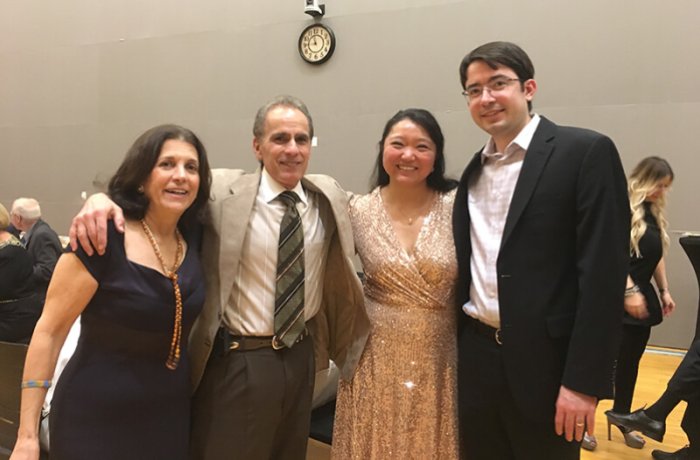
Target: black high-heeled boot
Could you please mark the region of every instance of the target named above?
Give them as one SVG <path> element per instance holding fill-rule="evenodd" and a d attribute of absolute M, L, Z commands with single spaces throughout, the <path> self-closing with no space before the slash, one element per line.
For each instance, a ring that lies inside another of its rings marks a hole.
<path fill-rule="evenodd" d="M 662 442 L 666 427 L 665 421 L 659 421 L 649 418 L 642 408 L 628 414 L 620 414 L 609 410 L 605 412 L 608 422 L 608 428 L 610 432 L 610 424 L 620 427 L 624 427 L 628 431 L 639 431 L 645 435 L 659 442 Z"/>

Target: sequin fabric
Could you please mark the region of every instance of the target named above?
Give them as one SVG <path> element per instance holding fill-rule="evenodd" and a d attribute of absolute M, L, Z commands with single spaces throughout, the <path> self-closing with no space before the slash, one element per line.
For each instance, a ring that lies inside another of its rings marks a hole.
<path fill-rule="evenodd" d="M 438 196 L 424 221 L 414 248 L 410 253 L 401 248 L 378 191 L 354 198 L 350 202 L 350 212 L 357 250 L 364 267 L 366 305 L 371 323 L 371 332 L 356 373 L 351 381 L 341 381 L 338 393 L 332 451 L 333 459 L 458 459 L 458 439 L 456 389 L 456 316 L 453 300 L 457 269 L 451 222 L 454 191 Z"/>

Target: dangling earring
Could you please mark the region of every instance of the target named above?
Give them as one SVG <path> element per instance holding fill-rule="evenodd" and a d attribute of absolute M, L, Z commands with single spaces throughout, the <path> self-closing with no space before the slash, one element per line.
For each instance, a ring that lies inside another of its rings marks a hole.
<path fill-rule="evenodd" d="M 143 194 L 144 192 L 144 186 L 142 185 L 140 185 L 137 190 L 137 191 L 139 194 Z"/>

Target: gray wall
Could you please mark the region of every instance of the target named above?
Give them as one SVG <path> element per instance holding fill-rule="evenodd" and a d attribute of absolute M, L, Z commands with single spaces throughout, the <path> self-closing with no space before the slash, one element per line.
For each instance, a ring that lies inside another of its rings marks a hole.
<path fill-rule="evenodd" d="M 327 0 L 324 23 L 333 27 L 339 42 L 333 59 L 318 68 L 302 62 L 295 48 L 300 31 L 314 20 L 303 13 L 303 0 L 244 1 L 228 0 L 63 0 L 59 2 L 2 0 L 0 22 L 0 199 L 7 207 L 17 195 L 38 197 L 47 220 L 62 234 L 81 203 L 80 191 L 93 191 L 93 184 L 109 177 L 136 136 L 156 123 L 175 122 L 190 127 L 202 137 L 216 167 L 256 167 L 251 148 L 252 116 L 259 105 L 278 93 L 291 93 L 305 100 L 314 114 L 319 144 L 313 154 L 312 171 L 332 174 L 348 189 L 365 192 L 383 122 L 399 108 L 414 106 L 429 108 L 439 118 L 447 138 L 448 170 L 456 176 L 487 137 L 473 125 L 460 92 L 457 67 L 465 52 L 486 41 L 502 39 L 518 42 L 528 51 L 536 65 L 539 88 L 534 110 L 560 123 L 586 126 L 608 134 L 616 141 L 628 170 L 641 158 L 654 153 L 668 158 L 677 171 L 668 213 L 673 230 L 700 230 L 700 216 L 694 203 L 698 161 L 692 137 L 699 130 L 700 2 L 692 0 L 657 1 L 653 0 L 564 2 L 555 0 L 485 2 L 449 0 Z M 654 330 L 653 343 L 686 347 L 693 333 L 699 295 L 692 269 L 675 237 L 667 260 L 670 283 L 679 308 L 676 315 Z"/>

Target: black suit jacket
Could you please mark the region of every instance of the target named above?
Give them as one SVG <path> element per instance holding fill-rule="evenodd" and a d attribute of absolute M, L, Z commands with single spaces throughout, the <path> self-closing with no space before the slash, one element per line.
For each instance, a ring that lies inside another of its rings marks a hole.
<path fill-rule="evenodd" d="M 679 241 L 681 246 L 686 253 L 694 269 L 698 285 L 700 288 L 700 236 L 690 235 L 680 237 Z M 694 340 L 700 340 L 700 303 L 699 301 L 696 323 L 695 335 Z"/>
<path fill-rule="evenodd" d="M 29 237 L 26 243 L 27 249 L 33 260 L 33 270 L 32 279 L 35 290 L 42 298 L 45 298 L 47 288 L 58 259 L 62 252 L 62 247 L 59 239 L 56 233 L 47 223 L 40 219 L 34 224 L 29 233 Z"/>
<path fill-rule="evenodd" d="M 613 396 L 613 369 L 618 350 L 623 313 L 624 291 L 629 259 L 629 204 L 624 173 L 616 147 L 609 138 L 589 130 L 558 126 L 542 117 L 525 156 L 507 217 L 497 263 L 499 305 L 503 344 L 502 353 L 510 391 L 521 410 L 536 419 L 551 420 L 560 386 L 600 398 L 608 398 Z M 459 269 L 457 300 L 460 317 L 465 318 L 461 307 L 469 300 L 471 243 L 468 204 L 468 185 L 480 172 L 482 165 L 479 151 L 465 170 L 458 189 L 453 217 L 453 226 Z"/>

